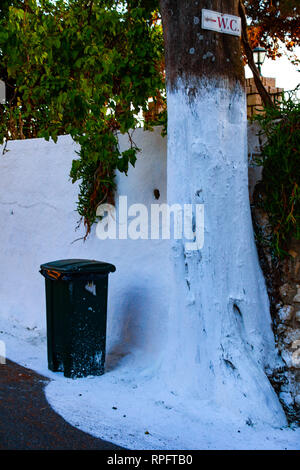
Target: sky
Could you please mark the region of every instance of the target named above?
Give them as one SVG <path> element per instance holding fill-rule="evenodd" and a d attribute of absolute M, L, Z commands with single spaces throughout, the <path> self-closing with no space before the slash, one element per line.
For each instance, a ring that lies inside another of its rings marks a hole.
<path fill-rule="evenodd" d="M 276 78 L 276 86 L 283 88 L 286 90 L 294 89 L 300 82 L 300 77 L 299 66 L 297 67 L 290 62 L 286 56 L 283 56 L 274 60 L 267 58 L 262 66 L 262 75 L 265 77 L 272 77 Z M 252 73 L 247 65 L 245 68 L 246 78 L 252 77 Z M 295 49 L 295 54 L 300 58 L 300 47 Z"/>

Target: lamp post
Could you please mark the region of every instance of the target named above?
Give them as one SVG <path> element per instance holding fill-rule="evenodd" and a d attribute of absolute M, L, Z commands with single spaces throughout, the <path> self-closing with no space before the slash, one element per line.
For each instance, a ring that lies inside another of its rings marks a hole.
<path fill-rule="evenodd" d="M 256 64 L 259 71 L 260 76 L 262 75 L 261 71 L 261 67 L 264 62 L 266 55 L 266 49 L 265 49 L 261 47 L 257 47 L 253 49 L 253 55 L 255 64 Z"/>
<path fill-rule="evenodd" d="M 0 79 L 0 104 L 5 104 L 6 100 L 6 89 L 5 82 Z"/>

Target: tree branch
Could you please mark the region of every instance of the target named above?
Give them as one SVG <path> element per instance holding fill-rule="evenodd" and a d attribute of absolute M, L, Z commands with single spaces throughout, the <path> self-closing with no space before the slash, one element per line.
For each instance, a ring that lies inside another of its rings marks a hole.
<path fill-rule="evenodd" d="M 247 30 L 247 26 L 246 13 L 244 5 L 242 0 L 239 0 L 239 11 L 241 19 L 242 27 L 242 42 L 248 62 L 248 64 L 253 74 L 254 80 L 257 90 L 260 95 L 265 107 L 275 107 L 270 95 L 264 86 L 260 77 L 260 75 L 254 61 L 252 49 L 249 42 Z"/>

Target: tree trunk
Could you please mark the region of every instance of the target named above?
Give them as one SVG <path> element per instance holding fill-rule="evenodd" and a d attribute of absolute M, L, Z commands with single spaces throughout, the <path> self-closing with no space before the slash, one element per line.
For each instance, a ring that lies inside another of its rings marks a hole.
<path fill-rule="evenodd" d="M 249 423 L 263 421 L 279 425 L 285 424 L 285 415 L 264 371 L 274 368 L 277 360 L 265 283 L 259 264 L 253 235 L 248 192 L 247 133 L 246 102 L 244 88 L 244 68 L 242 63 L 239 37 L 201 29 L 201 10 L 204 8 L 238 16 L 238 0 L 198 0 L 160 0 L 165 40 L 168 114 L 168 204 L 205 204 L 205 237 L 203 249 L 189 252 L 183 240 L 172 241 L 173 290 L 169 316 L 168 341 L 162 367 L 167 381 L 177 393 L 199 398 L 216 407 L 225 407 Z"/>

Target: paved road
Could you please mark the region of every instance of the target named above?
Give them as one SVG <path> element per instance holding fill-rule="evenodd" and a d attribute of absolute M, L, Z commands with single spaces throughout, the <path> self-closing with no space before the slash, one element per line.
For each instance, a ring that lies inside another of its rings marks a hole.
<path fill-rule="evenodd" d="M 69 424 L 50 407 L 45 397 L 44 388 L 49 379 L 39 375 L 32 371 L 8 360 L 5 366 L 0 363 L 0 450 L 116 450 L 120 448 L 112 444 L 93 437 L 77 429 Z"/>

